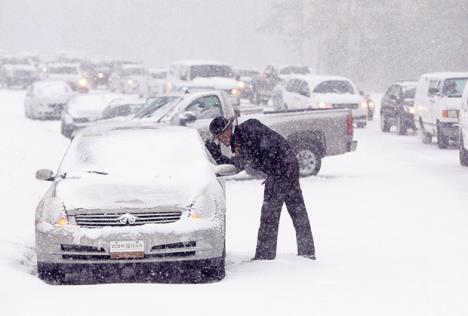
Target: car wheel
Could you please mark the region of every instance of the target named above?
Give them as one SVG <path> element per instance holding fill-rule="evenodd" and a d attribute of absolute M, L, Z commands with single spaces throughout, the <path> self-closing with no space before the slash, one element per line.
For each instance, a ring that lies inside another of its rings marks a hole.
<path fill-rule="evenodd" d="M 390 130 L 391 126 L 390 125 L 385 117 L 385 115 L 381 114 L 380 121 L 380 123 L 381 131 L 386 133 L 391 131 Z"/>
<path fill-rule="evenodd" d="M 312 146 L 308 147 L 304 146 L 296 149 L 296 156 L 299 163 L 299 168 L 300 168 L 299 172 L 301 177 L 314 176 L 318 174 L 321 168 L 321 156 L 318 149 L 318 146 L 310 145 Z"/>
<path fill-rule="evenodd" d="M 404 123 L 403 123 L 400 115 L 398 115 L 397 118 L 396 127 L 398 136 L 399 135 L 406 135 L 407 133 L 407 125 Z"/>
<path fill-rule="evenodd" d="M 468 166 L 468 151 L 465 149 L 463 139 L 461 132 L 460 131 L 459 149 L 459 154 L 460 164 L 463 166 Z"/>
<path fill-rule="evenodd" d="M 440 149 L 445 149 L 448 147 L 449 141 L 448 137 L 443 133 L 443 131 L 439 125 L 438 123 L 437 126 L 437 144 Z"/>

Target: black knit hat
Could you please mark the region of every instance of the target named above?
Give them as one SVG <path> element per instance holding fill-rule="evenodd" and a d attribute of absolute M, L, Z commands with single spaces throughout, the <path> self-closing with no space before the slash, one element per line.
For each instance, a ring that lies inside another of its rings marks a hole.
<path fill-rule="evenodd" d="M 230 118 L 229 120 L 224 117 L 219 116 L 219 117 L 214 118 L 211 122 L 209 126 L 209 129 L 212 135 L 216 137 L 223 133 L 232 123 L 235 119 L 235 117 Z"/>

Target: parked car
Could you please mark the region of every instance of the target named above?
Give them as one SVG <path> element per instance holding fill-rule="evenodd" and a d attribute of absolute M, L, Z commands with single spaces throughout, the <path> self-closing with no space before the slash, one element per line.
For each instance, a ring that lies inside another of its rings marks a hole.
<path fill-rule="evenodd" d="M 459 161 L 462 166 L 468 166 L 468 84 L 466 84 L 462 96 L 460 108 L 459 123 L 459 145 L 458 143 L 459 151 Z"/>
<path fill-rule="evenodd" d="M 26 117 L 33 119 L 59 119 L 63 110 L 65 105 L 72 96 L 73 92 L 66 82 L 60 81 L 38 81 L 33 83 L 27 91 L 25 96 L 24 103 L 25 113 Z"/>
<path fill-rule="evenodd" d="M 240 97 L 244 99 L 248 99 L 252 104 L 253 98 L 253 89 L 252 82 L 253 78 L 254 78 L 260 75 L 260 72 L 255 70 L 243 69 L 235 69 L 234 72 L 236 79 L 239 80 L 239 87 L 241 88 L 240 93 Z"/>
<path fill-rule="evenodd" d="M 111 91 L 116 91 L 128 94 L 148 95 L 149 89 L 149 77 L 147 72 L 143 65 L 139 64 L 124 64 L 119 68 L 112 73 L 109 80 L 109 87 Z"/>
<path fill-rule="evenodd" d="M 220 280 L 225 276 L 224 262 L 225 252 L 225 218 L 226 204 L 224 184 L 220 176 L 236 173 L 235 167 L 230 165 L 216 166 L 196 130 L 180 127 L 135 126 L 135 129 L 119 129 L 83 130 L 73 139 L 55 175 L 52 171 L 43 169 L 36 172 L 36 179 L 53 182 L 39 203 L 36 213 L 36 248 L 38 277 L 48 282 L 57 283 L 82 282 L 80 277 L 72 279 L 70 274 L 79 270 L 96 271 L 101 281 L 110 278 L 125 281 L 125 269 L 145 269 L 144 279 L 148 281 L 153 275 L 169 280 L 196 282 Z"/>
<path fill-rule="evenodd" d="M 167 80 L 167 76 L 168 70 L 164 68 L 152 68 L 148 70 L 149 74 L 149 92 L 150 96 L 155 96 L 163 94 L 165 91 L 165 87 Z"/>
<path fill-rule="evenodd" d="M 406 135 L 408 129 L 417 130 L 414 121 L 414 115 L 415 111 L 414 104 L 415 92 L 416 94 L 417 81 L 407 81 L 401 81 L 391 84 L 383 96 L 381 101 L 380 114 L 380 124 L 382 132 L 389 132 L 392 126 L 396 126 L 397 133 L 400 135 Z"/>
<path fill-rule="evenodd" d="M 0 72 L 0 82 L 4 88 L 11 88 L 15 87 L 24 89 L 31 85 L 35 81 L 39 80 L 39 74 L 35 67 L 30 65 L 20 64 L 15 65 L 5 65 L 1 67 Z"/>
<path fill-rule="evenodd" d="M 239 123 L 255 117 L 285 137 L 297 153 L 300 164 L 300 171 L 302 176 L 316 175 L 320 171 L 322 159 L 327 156 L 338 155 L 356 150 L 357 142 L 353 140 L 353 121 L 350 109 L 329 109 L 312 111 L 304 110 L 276 112 L 252 115 L 244 115 L 238 118 Z M 212 138 L 208 128 L 209 124 L 214 117 L 219 116 L 230 118 L 235 115 L 235 110 L 222 91 L 203 91 L 180 95 L 166 95 L 156 98 L 136 114 L 133 120 L 125 122 L 126 126 L 131 126 L 135 120 L 139 120 L 154 124 L 166 124 L 185 125 L 196 128 L 205 141 Z"/>
<path fill-rule="evenodd" d="M 146 103 L 146 101 L 142 99 L 136 100 L 128 100 L 119 98 L 111 101 L 103 111 L 100 119 L 102 120 L 106 119 L 123 118 L 132 116 L 144 107 Z"/>
<path fill-rule="evenodd" d="M 68 138 L 71 138 L 77 130 L 84 128 L 95 123 L 101 116 L 103 111 L 106 107 L 111 99 L 116 97 L 111 95 L 92 93 L 88 94 L 79 94 L 72 97 L 66 105 L 61 116 L 61 134 Z"/>
<path fill-rule="evenodd" d="M 459 131 L 458 126 L 458 117 L 461 105 L 461 98 L 468 76 L 468 72 L 446 72 L 442 73 L 431 73 L 425 74 L 420 77 L 416 91 L 415 100 L 415 113 L 414 117 L 416 125 L 421 129 L 422 139 L 424 143 L 431 143 L 434 136 L 437 137 L 437 143 L 439 148 L 443 149 L 448 147 L 450 140 L 458 142 Z"/>
<path fill-rule="evenodd" d="M 235 78 L 231 65 L 222 62 L 210 61 L 188 61 L 179 61 L 172 64 L 169 69 L 166 87 L 166 92 L 171 93 L 181 87 L 185 87 L 189 88 L 194 87 L 209 87 L 226 92 L 233 105 L 238 106 L 240 102 L 241 87 L 243 85 Z"/>
<path fill-rule="evenodd" d="M 357 127 L 365 127 L 367 124 L 367 117 L 368 111 L 367 104 L 352 81 L 344 77 L 334 76 L 297 76 L 288 80 L 282 94 L 282 98 L 283 104 L 282 109 L 288 110 L 305 109 L 311 108 L 312 109 L 349 109 L 352 111 L 353 119 Z"/>
<path fill-rule="evenodd" d="M 57 81 L 63 81 L 67 83 L 74 91 L 85 92 L 89 91 L 90 85 L 89 79 L 86 78 L 82 73 L 79 64 L 59 63 L 52 63 L 47 65 L 46 70 L 43 75 L 45 79 Z"/>
<path fill-rule="evenodd" d="M 368 117 L 368 121 L 372 121 L 374 117 L 375 107 L 375 103 L 373 99 L 371 98 L 370 94 L 363 92 L 365 91 L 359 90 L 359 93 L 363 98 L 367 105 L 368 112 L 367 119 Z"/>

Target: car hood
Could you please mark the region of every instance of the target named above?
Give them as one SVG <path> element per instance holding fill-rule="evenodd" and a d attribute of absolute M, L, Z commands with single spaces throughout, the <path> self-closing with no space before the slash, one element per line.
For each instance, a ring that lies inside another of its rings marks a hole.
<path fill-rule="evenodd" d="M 216 77 L 204 78 L 198 77 L 194 79 L 193 79 L 192 83 L 195 85 L 206 86 L 212 87 L 216 89 L 219 89 L 224 90 L 237 88 L 238 84 L 238 83 L 235 79 L 229 78 L 220 77 Z"/>
<path fill-rule="evenodd" d="M 56 94 L 49 94 L 45 96 L 38 96 L 37 98 L 41 103 L 48 104 L 53 104 L 57 103 L 64 104 L 69 100 L 71 96 L 70 95 Z"/>
<path fill-rule="evenodd" d="M 207 187 L 210 187 L 210 181 L 205 182 L 195 181 L 186 181 L 182 182 L 178 179 L 169 177 L 153 178 L 137 178 L 121 177 L 92 174 L 89 174 L 84 177 L 72 177 L 59 181 L 56 186 L 55 195 L 63 204 L 68 213 L 72 215 L 77 212 L 81 213 L 85 212 L 94 213 L 100 210 L 121 209 L 140 209 L 164 207 L 170 206 L 181 208 L 186 208 L 192 204 L 197 197 L 208 192 Z"/>
<path fill-rule="evenodd" d="M 74 118 L 86 118 L 91 121 L 95 121 L 99 119 L 101 117 L 102 111 L 103 110 L 87 109 L 82 109 L 76 110 L 70 109 L 69 112 Z"/>
<path fill-rule="evenodd" d="M 321 102 L 335 104 L 336 104 L 359 103 L 363 101 L 363 98 L 359 95 L 347 94 L 343 94 L 328 93 L 324 94 L 314 94 L 313 97 L 316 101 L 317 102 Z"/>

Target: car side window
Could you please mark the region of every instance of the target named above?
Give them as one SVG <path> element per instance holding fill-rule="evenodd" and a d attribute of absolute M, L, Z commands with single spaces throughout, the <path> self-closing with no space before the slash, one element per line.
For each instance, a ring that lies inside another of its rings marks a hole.
<path fill-rule="evenodd" d="M 290 79 L 292 80 L 288 80 L 286 87 L 286 91 L 291 92 L 293 92 L 293 87 L 295 80 L 296 79 Z"/>
<path fill-rule="evenodd" d="M 430 97 L 440 94 L 440 85 L 440 81 L 436 79 L 432 80 L 430 80 L 428 88 L 427 96 Z M 437 93 L 433 93 L 435 90 L 436 88 L 439 92 Z"/>
<path fill-rule="evenodd" d="M 301 80 L 299 80 L 298 93 L 303 96 L 310 97 L 310 95 L 308 85 L 305 81 Z"/>
<path fill-rule="evenodd" d="M 193 101 L 186 109 L 186 111 L 193 112 L 198 119 L 202 119 L 213 118 L 218 116 L 222 116 L 221 103 L 217 95 L 210 95 L 208 96 L 200 97 Z"/>
<path fill-rule="evenodd" d="M 188 79 L 188 68 L 186 67 L 182 67 L 179 69 L 180 73 L 179 71 L 179 76 L 180 80 L 185 81 L 189 80 Z"/>

